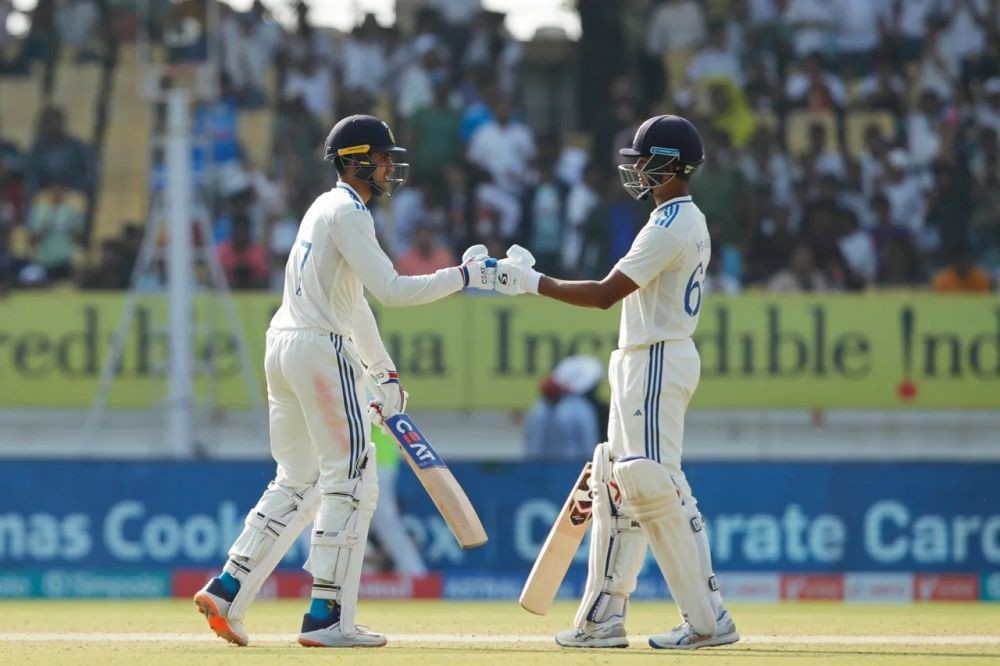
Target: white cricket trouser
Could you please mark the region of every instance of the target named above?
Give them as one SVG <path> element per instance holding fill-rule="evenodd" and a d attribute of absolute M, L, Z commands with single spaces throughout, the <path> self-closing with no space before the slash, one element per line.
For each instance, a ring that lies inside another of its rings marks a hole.
<path fill-rule="evenodd" d="M 266 338 L 265 366 L 268 394 L 271 452 L 278 466 L 276 482 L 291 488 L 307 487 L 318 482 L 319 490 L 357 475 L 355 467 L 366 446 L 370 427 L 365 398 L 364 373 L 350 340 L 339 335 L 314 329 L 292 330 L 269 329 Z"/>
<path fill-rule="evenodd" d="M 700 357 L 691 339 L 676 341 L 663 341 L 648 347 L 613 351 L 609 366 L 609 378 L 611 396 L 608 439 L 613 457 L 640 456 L 647 457 L 679 471 L 683 446 L 684 418 L 687 407 L 700 379 Z"/>

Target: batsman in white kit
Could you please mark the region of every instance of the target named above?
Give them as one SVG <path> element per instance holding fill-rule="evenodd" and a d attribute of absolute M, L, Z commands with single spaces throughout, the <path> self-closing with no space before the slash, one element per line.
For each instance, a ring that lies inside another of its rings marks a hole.
<path fill-rule="evenodd" d="M 607 308 L 623 299 L 619 340 L 609 364 L 611 398 L 608 442 L 595 446 L 590 484 L 593 520 L 586 587 L 573 628 L 556 634 L 557 643 L 566 647 L 589 648 L 627 647 L 625 624 L 629 597 L 634 590 L 649 545 L 680 610 L 682 622 L 667 632 L 648 638 L 652 648 L 688 649 L 729 644 L 740 639 L 724 603 L 711 564 L 709 545 L 695 498 L 681 468 L 684 413 L 700 379 L 700 357 L 692 339 L 702 305 L 702 286 L 712 250 L 705 218 L 690 196 L 688 182 L 704 160 L 703 144 L 694 126 L 683 117 L 667 115 L 647 119 L 638 129 L 631 146 L 619 151 L 630 163 L 618 167 L 624 187 L 637 200 L 653 196 L 656 206 L 628 252 L 602 281 L 561 281 L 536 272 L 529 252 L 515 245 L 497 265 L 496 291 L 507 294 L 536 293 L 574 305 Z"/>
<path fill-rule="evenodd" d="M 358 590 L 370 523 L 378 497 L 375 455 L 369 432 L 371 418 L 379 423 L 405 411 L 406 396 L 364 293 L 365 288 L 387 307 L 429 303 L 467 288 L 492 289 L 495 267 L 482 245 L 469 249 L 462 265 L 422 276 L 399 276 L 376 240 L 373 219 L 366 205 L 372 196 L 389 195 L 406 181 L 408 165 L 392 159 L 402 152 L 386 123 L 372 116 L 356 115 L 339 120 L 326 139 L 325 157 L 337 167 L 338 185 L 319 196 L 305 214 L 286 266 L 283 300 L 267 331 L 265 358 L 272 454 L 277 464 L 276 476 L 246 518 L 244 529 L 230 549 L 223 571 L 194 596 L 195 603 L 217 635 L 240 646 L 249 643 L 243 616 L 266 579 L 307 524 L 314 522 L 306 568 L 313 576 L 311 607 L 304 617 L 298 643 L 313 647 L 376 647 L 386 644 L 386 637 L 355 624 Z M 367 407 L 366 384 L 370 387 L 376 399 Z"/>

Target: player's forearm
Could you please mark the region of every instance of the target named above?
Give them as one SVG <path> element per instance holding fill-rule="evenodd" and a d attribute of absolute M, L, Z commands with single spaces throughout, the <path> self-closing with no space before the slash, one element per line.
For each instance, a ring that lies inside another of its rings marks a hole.
<path fill-rule="evenodd" d="M 461 271 L 453 267 L 442 269 L 431 275 L 415 276 L 403 276 L 396 274 L 389 276 L 373 288 L 367 284 L 366 286 L 384 306 L 409 306 L 430 303 L 462 290 L 465 285 Z"/>
<path fill-rule="evenodd" d="M 614 305 L 618 301 L 607 287 L 607 283 L 590 280 L 584 281 L 576 281 L 562 280 L 543 275 L 539 282 L 538 294 L 572 305 L 605 309 L 607 309 Z"/>

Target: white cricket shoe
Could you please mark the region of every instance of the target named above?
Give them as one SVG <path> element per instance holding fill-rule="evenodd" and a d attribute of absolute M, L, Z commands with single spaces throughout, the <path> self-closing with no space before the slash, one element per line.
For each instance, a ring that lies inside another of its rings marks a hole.
<path fill-rule="evenodd" d="M 385 635 L 368 631 L 367 627 L 360 625 L 355 625 L 355 633 L 347 635 L 342 631 L 339 619 L 335 620 L 332 624 L 324 625 L 322 621 L 318 621 L 308 614 L 304 614 L 302 631 L 299 635 L 298 640 L 299 644 L 306 647 L 318 647 L 347 648 L 381 647 L 386 645 L 387 641 Z"/>
<path fill-rule="evenodd" d="M 713 635 L 700 635 L 695 633 L 688 622 L 681 623 L 666 633 L 654 635 L 649 638 L 649 646 L 658 649 L 680 649 L 687 650 L 736 643 L 740 638 L 733 621 L 728 611 L 724 609 L 716 621 L 716 629 Z"/>
<path fill-rule="evenodd" d="M 628 641 L 623 621 L 619 619 L 614 619 L 607 622 L 599 624 L 587 622 L 585 629 L 574 628 L 558 632 L 555 637 L 556 643 L 563 647 L 580 648 L 628 648 Z"/>
<path fill-rule="evenodd" d="M 228 611 L 235 595 L 227 591 L 218 578 L 213 578 L 193 598 L 195 604 L 198 609 L 206 618 L 211 629 L 220 637 L 238 646 L 247 646 L 249 641 L 242 618 L 238 620 L 228 617 Z"/>

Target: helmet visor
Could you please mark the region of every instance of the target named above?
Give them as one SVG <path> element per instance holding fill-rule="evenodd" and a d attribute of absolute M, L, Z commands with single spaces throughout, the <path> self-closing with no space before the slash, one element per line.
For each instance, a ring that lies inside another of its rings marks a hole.
<path fill-rule="evenodd" d="M 409 174 L 410 164 L 406 162 L 398 162 L 392 159 L 392 170 L 386 178 L 384 184 L 371 181 L 372 187 L 389 197 L 397 191 L 406 183 Z M 391 156 L 399 153 L 389 153 L 391 158 Z"/>
<path fill-rule="evenodd" d="M 653 188 L 658 187 L 672 180 L 676 173 L 674 165 L 680 157 L 679 150 L 668 148 L 651 147 L 651 156 L 644 163 L 624 164 L 618 166 L 619 175 L 624 188 L 635 200 L 645 200 Z"/>

